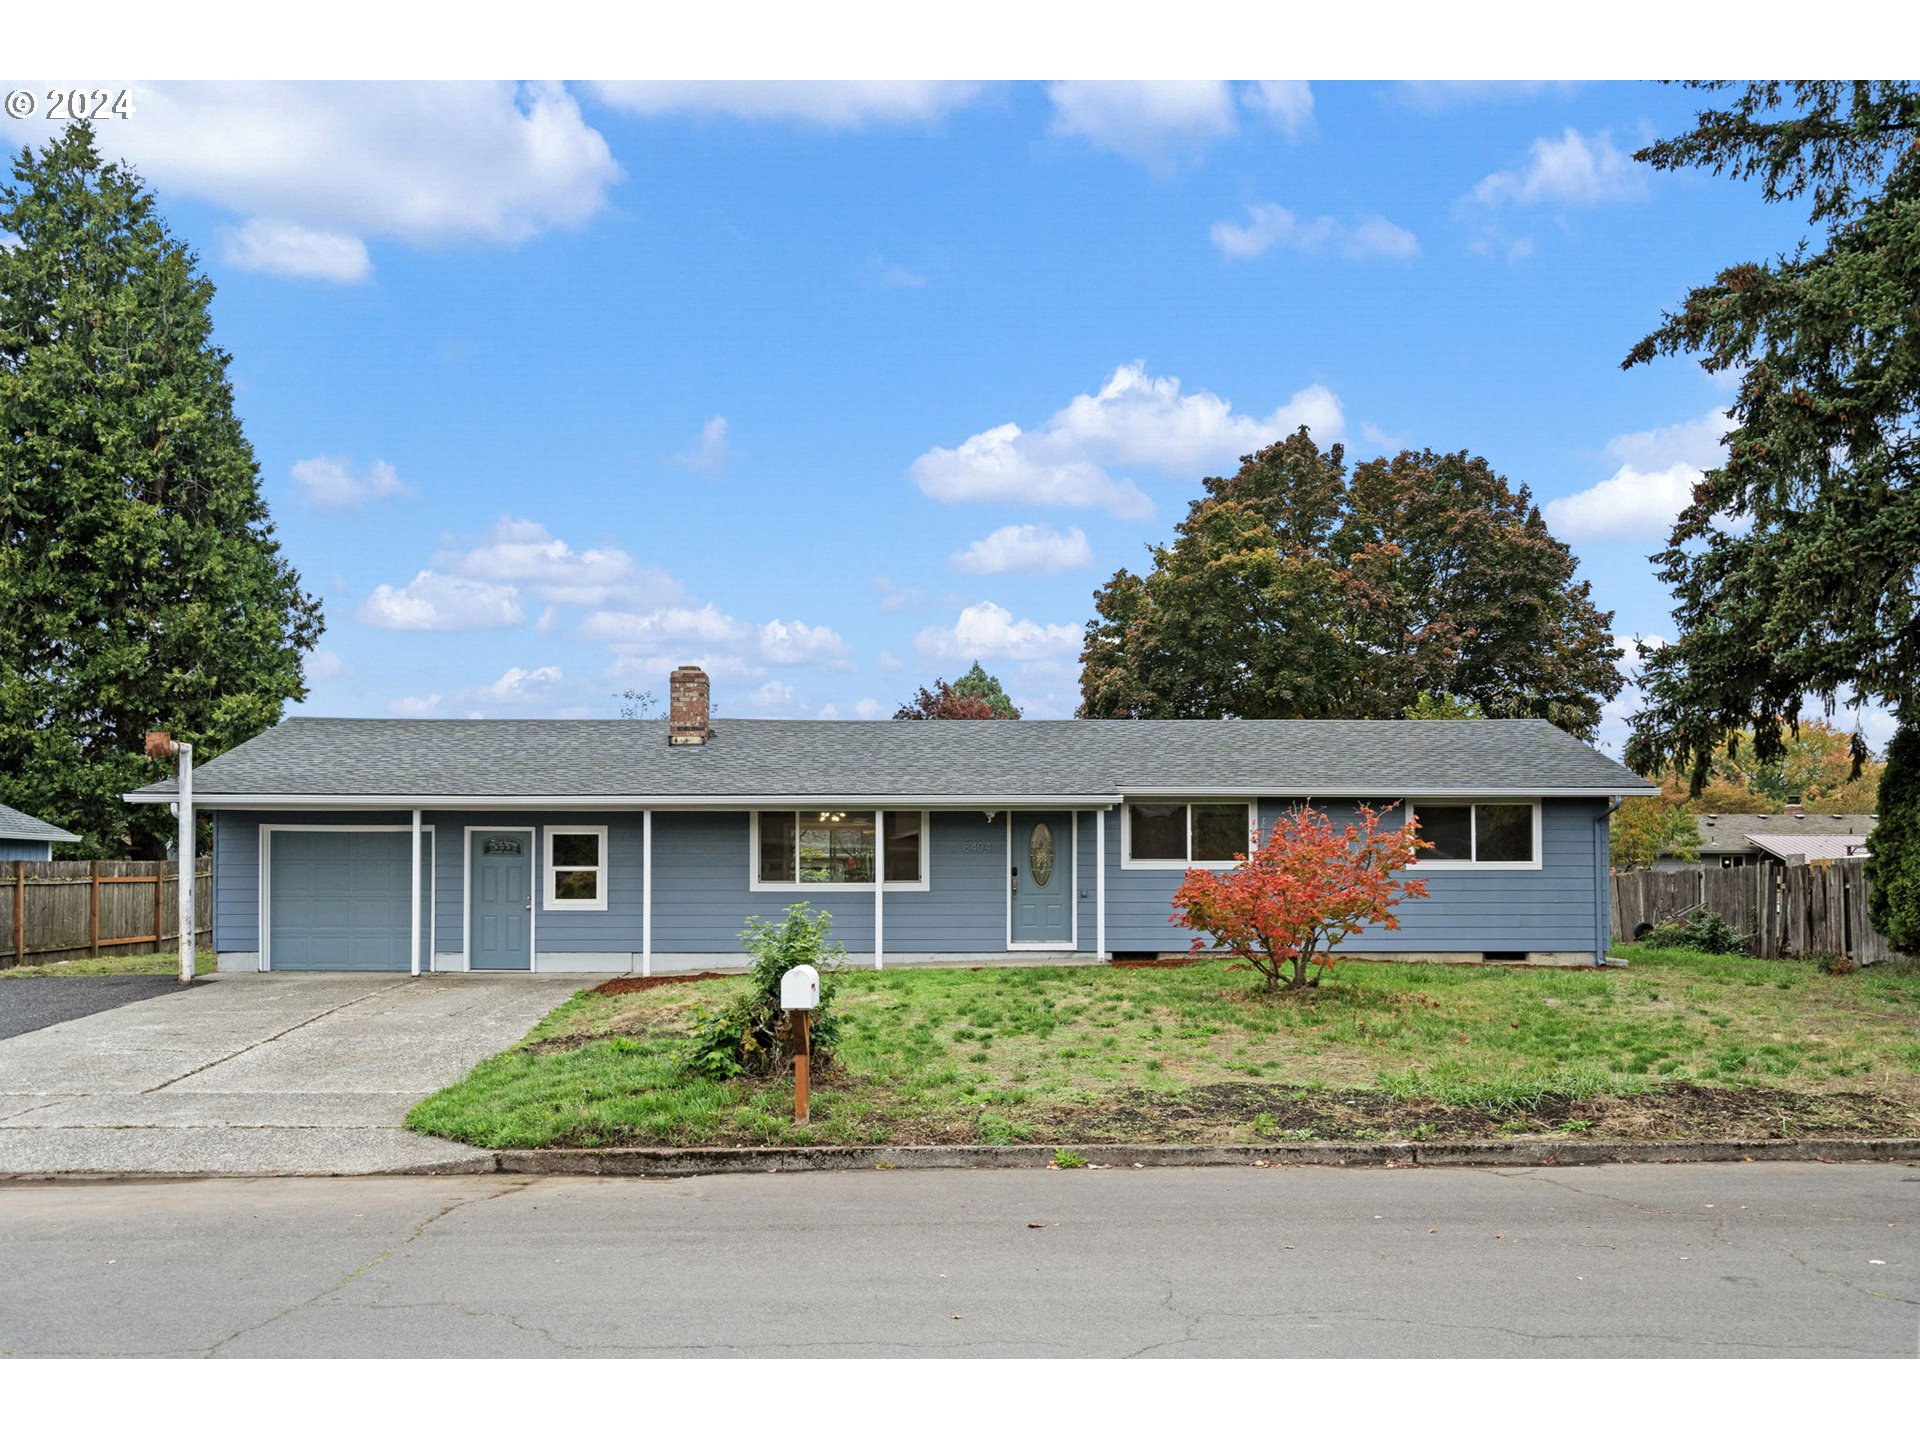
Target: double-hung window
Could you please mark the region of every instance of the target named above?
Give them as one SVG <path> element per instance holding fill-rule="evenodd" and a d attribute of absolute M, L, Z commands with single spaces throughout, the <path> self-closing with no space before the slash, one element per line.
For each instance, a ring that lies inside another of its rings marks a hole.
<path fill-rule="evenodd" d="M 876 850 L 883 844 L 887 887 L 926 888 L 928 825 L 925 811 L 886 811 L 882 836 L 875 811 L 810 808 L 793 811 L 759 811 L 753 816 L 754 889 L 794 889 L 826 885 L 871 886 L 876 878 Z"/>
<path fill-rule="evenodd" d="M 1226 868 L 1251 849 L 1252 806 L 1244 801 L 1220 802 L 1187 802 L 1133 802 L 1126 809 L 1126 845 L 1123 864 L 1130 868 Z"/>
<path fill-rule="evenodd" d="M 1411 806 L 1421 839 L 1432 847 L 1418 851 L 1417 865 L 1422 868 L 1539 868 L 1539 806 L 1534 802 L 1416 803 Z"/>
<path fill-rule="evenodd" d="M 606 826 L 551 826 L 546 829 L 545 908 L 551 910 L 607 910 L 607 844 L 608 830 Z"/>

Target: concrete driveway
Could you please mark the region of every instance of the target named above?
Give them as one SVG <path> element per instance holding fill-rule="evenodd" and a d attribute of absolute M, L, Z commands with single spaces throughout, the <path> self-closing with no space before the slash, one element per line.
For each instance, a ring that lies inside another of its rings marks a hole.
<path fill-rule="evenodd" d="M 206 976 L 188 989 L 0 1040 L 0 1174 L 287 1174 L 448 1173 L 481 1168 L 481 1151 L 401 1129 L 405 1114 L 419 1098 L 461 1077 L 473 1064 L 517 1040 L 542 1016 L 581 987 L 579 977 L 281 975 Z"/>

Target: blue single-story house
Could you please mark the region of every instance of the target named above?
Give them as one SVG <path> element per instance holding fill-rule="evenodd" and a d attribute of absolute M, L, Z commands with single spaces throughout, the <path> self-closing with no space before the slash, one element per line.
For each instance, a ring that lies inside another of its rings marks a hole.
<path fill-rule="evenodd" d="M 1399 906 L 1400 930 L 1362 932 L 1343 948 L 1356 955 L 1589 965 L 1604 962 L 1608 939 L 1608 815 L 1617 798 L 1658 793 L 1642 779 L 1545 721 L 801 721 L 709 718 L 706 674 L 688 666 L 674 672 L 668 721 L 291 719 L 195 770 L 193 803 L 214 813 L 214 943 L 220 969 L 661 973 L 740 966 L 742 926 L 805 898 L 832 912 L 834 936 L 865 964 L 977 962 L 1050 956 L 1088 960 L 1186 951 L 1192 936 L 1170 923 L 1170 897 L 1189 866 L 1230 866 L 1255 829 L 1306 798 L 1340 818 L 1361 801 L 1412 809 L 1433 846 L 1414 867 L 1430 894 Z M 134 802 L 172 802 L 172 780 L 130 794 Z"/>
<path fill-rule="evenodd" d="M 51 848 L 54 843 L 78 842 L 81 837 L 0 803 L 0 861 L 22 860 L 41 861 L 51 860 Z"/>

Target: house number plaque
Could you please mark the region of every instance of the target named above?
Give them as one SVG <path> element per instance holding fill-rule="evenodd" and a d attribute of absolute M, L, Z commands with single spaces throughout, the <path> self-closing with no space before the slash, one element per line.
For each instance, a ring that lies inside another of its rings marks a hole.
<path fill-rule="evenodd" d="M 1054 868 L 1054 845 L 1049 826 L 1043 822 L 1034 826 L 1029 845 L 1029 872 L 1036 886 L 1043 888 L 1049 883 Z"/>
<path fill-rule="evenodd" d="M 484 843 L 483 850 L 485 854 L 498 854 L 517 855 L 523 852 L 520 840 L 496 837 L 487 839 Z"/>

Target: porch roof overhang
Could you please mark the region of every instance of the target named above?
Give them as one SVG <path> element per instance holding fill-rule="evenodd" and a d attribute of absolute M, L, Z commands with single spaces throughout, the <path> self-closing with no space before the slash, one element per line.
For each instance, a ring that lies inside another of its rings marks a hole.
<path fill-rule="evenodd" d="M 1011 796 L 812 794 L 712 796 L 578 795 L 496 795 L 196 794 L 197 809 L 300 810 L 354 810 L 411 809 L 503 811 L 507 810 L 728 811 L 826 806 L 893 809 L 957 810 L 1032 808 L 1107 809 L 1123 802 L 1120 795 L 1021 795 Z M 122 797 L 130 803 L 171 803 L 173 795 L 130 792 Z"/>

